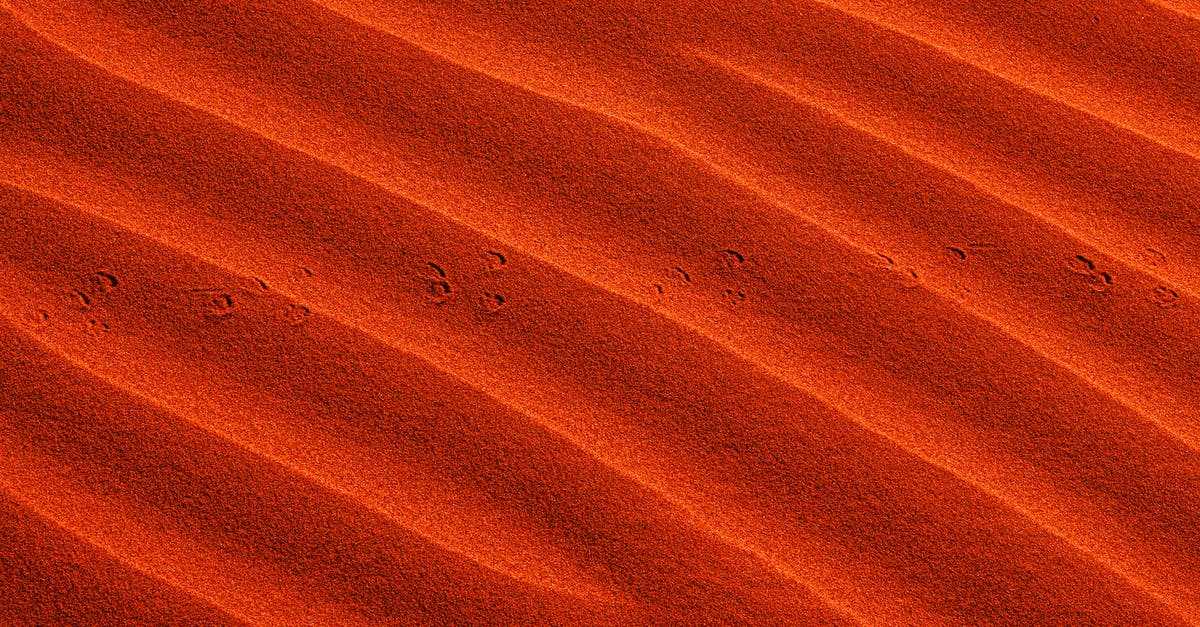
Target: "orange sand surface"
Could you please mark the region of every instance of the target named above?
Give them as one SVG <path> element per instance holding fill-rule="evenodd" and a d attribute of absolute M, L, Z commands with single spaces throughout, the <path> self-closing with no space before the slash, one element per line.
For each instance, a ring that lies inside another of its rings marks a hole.
<path fill-rule="evenodd" d="M 1171 0 L 0 0 L 0 625 L 1200 625 L 1200 1 Z"/>

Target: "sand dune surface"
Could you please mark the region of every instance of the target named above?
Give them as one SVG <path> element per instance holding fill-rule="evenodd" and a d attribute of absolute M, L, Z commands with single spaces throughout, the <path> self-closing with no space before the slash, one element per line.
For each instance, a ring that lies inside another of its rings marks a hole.
<path fill-rule="evenodd" d="M 0 0 L 0 625 L 1200 625 L 1200 6 L 1190 0 L 997 2 L 979 0 L 583 1 L 385 0 Z"/>

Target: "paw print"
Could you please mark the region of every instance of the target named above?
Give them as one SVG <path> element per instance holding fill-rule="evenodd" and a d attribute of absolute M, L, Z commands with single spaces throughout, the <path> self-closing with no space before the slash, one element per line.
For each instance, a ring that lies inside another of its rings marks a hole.
<path fill-rule="evenodd" d="M 505 297 L 499 294 L 490 292 L 484 292 L 480 299 L 481 307 L 484 313 L 489 314 L 497 314 L 507 305 L 507 301 Z"/>
<path fill-rule="evenodd" d="M 1092 276 L 1096 268 L 1095 263 L 1081 255 L 1077 255 L 1067 261 L 1067 266 L 1069 270 L 1077 274 L 1088 276 Z"/>
<path fill-rule="evenodd" d="M 307 307 L 299 304 L 291 303 L 285 308 L 283 316 L 286 321 L 293 325 L 299 325 L 306 321 L 312 315 L 311 310 Z"/>
<path fill-rule="evenodd" d="M 1077 255 L 1072 258 L 1067 260 L 1066 264 L 1068 269 L 1073 273 L 1088 277 L 1089 281 L 1089 287 L 1093 290 L 1099 292 L 1107 291 L 1114 283 L 1114 278 L 1110 273 L 1103 271 L 1098 271 L 1095 263 L 1082 255 Z"/>
<path fill-rule="evenodd" d="M 910 267 L 903 267 L 899 266 L 894 258 L 882 253 L 876 253 L 885 263 L 888 270 L 896 273 L 899 278 L 900 285 L 905 288 L 917 288 L 921 283 L 918 275 L 914 269 Z"/>
<path fill-rule="evenodd" d="M 71 291 L 70 295 L 72 298 L 81 309 L 88 309 L 91 305 L 91 298 L 87 293 L 82 290 L 77 289 Z"/>
<path fill-rule="evenodd" d="M 101 293 L 110 291 L 114 289 L 118 286 L 119 282 L 116 276 L 110 273 L 102 271 L 98 271 L 89 277 L 89 282 L 95 292 Z"/>
<path fill-rule="evenodd" d="M 1171 308 L 1177 305 L 1180 298 L 1179 293 L 1173 289 L 1165 286 L 1159 286 L 1153 292 L 1150 298 L 1151 302 L 1162 308 Z"/>
<path fill-rule="evenodd" d="M 294 284 L 301 283 L 308 279 L 312 278 L 314 274 L 312 270 L 303 266 L 295 266 L 289 273 L 289 281 Z"/>
<path fill-rule="evenodd" d="M 27 313 L 25 317 L 28 326 L 35 328 L 41 328 L 49 325 L 50 319 L 50 313 L 44 309 L 38 309 L 34 311 Z"/>
<path fill-rule="evenodd" d="M 427 284 L 426 296 L 432 303 L 439 304 L 446 302 L 452 291 L 451 283 L 447 280 L 447 273 L 441 266 L 433 262 L 427 262 L 428 273 L 425 277 Z"/>
<path fill-rule="evenodd" d="M 206 318 L 223 319 L 232 316 L 236 308 L 235 301 L 229 293 L 218 290 L 204 289 L 191 290 L 198 306 Z"/>
<path fill-rule="evenodd" d="M 1110 288 L 1114 282 L 1113 276 L 1107 272 L 1100 272 L 1093 278 L 1095 279 L 1090 286 L 1094 291 L 1103 292 Z"/>

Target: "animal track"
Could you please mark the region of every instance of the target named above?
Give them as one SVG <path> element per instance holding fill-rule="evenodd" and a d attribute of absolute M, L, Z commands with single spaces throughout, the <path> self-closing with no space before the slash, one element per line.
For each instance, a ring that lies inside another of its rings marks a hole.
<path fill-rule="evenodd" d="M 119 282 L 116 276 L 110 273 L 102 271 L 97 271 L 87 277 L 86 281 L 87 285 L 84 289 L 75 289 L 71 290 L 70 295 L 74 299 L 81 309 L 86 310 L 90 308 L 93 302 L 93 294 L 101 294 L 115 289 Z"/>
<path fill-rule="evenodd" d="M 286 306 L 284 313 L 284 319 L 292 325 L 297 325 L 302 324 L 305 320 L 311 316 L 311 310 L 305 306 L 293 303 Z"/>
<path fill-rule="evenodd" d="M 1067 268 L 1072 272 L 1090 278 L 1089 287 L 1095 291 L 1100 292 L 1107 291 L 1114 283 L 1114 279 L 1113 275 L 1105 271 L 1097 271 L 1095 262 L 1081 255 L 1077 255 L 1066 261 Z"/>
<path fill-rule="evenodd" d="M 195 296 L 204 315 L 211 318 L 226 318 L 232 315 L 235 310 L 235 302 L 230 294 L 219 290 L 199 289 L 197 290 L 191 290 Z"/>
<path fill-rule="evenodd" d="M 501 268 L 507 264 L 507 260 L 506 256 L 499 252 L 493 251 L 487 251 L 489 269 L 494 270 Z"/>
<path fill-rule="evenodd" d="M 303 266 L 296 266 L 294 271 L 288 279 L 293 283 L 298 283 L 308 278 L 312 278 L 314 274 L 312 270 Z"/>
<path fill-rule="evenodd" d="M 724 294 L 726 300 L 735 305 L 742 303 L 746 300 L 746 294 L 741 291 L 733 289 L 725 289 Z"/>
<path fill-rule="evenodd" d="M 449 297 L 452 291 L 451 283 L 447 280 L 447 272 L 438 264 L 431 261 L 426 261 L 427 268 L 432 271 L 431 275 L 426 275 L 425 278 L 428 283 L 426 291 L 426 295 L 429 300 L 435 304 L 440 304 L 445 302 Z"/>
<path fill-rule="evenodd" d="M 71 295 L 82 308 L 86 309 L 90 307 L 91 303 L 91 299 L 84 291 L 77 289 L 70 291 Z"/>
<path fill-rule="evenodd" d="M 446 302 L 452 290 L 450 283 L 446 281 L 430 281 L 428 288 L 428 297 L 436 303 Z"/>
<path fill-rule="evenodd" d="M 260 289 L 265 292 L 269 291 L 269 287 L 263 280 L 253 276 L 253 280 Z"/>
<path fill-rule="evenodd" d="M 1157 267 L 1166 263 L 1166 256 L 1158 250 L 1153 248 L 1146 248 L 1144 255 L 1146 259 L 1146 263 L 1152 267 Z"/>
<path fill-rule="evenodd" d="M 677 266 L 673 268 L 682 278 L 688 284 L 692 283 L 692 278 L 690 274 L 680 267 Z"/>
<path fill-rule="evenodd" d="M 723 264 L 730 269 L 735 268 L 745 263 L 746 259 L 741 253 L 731 249 L 726 249 L 721 251 Z"/>
<path fill-rule="evenodd" d="M 40 328 L 48 325 L 50 317 L 49 312 L 44 309 L 38 309 L 25 315 L 28 322 L 28 325 L 35 328 Z"/>
<path fill-rule="evenodd" d="M 721 264 L 726 270 L 735 272 L 745 278 L 764 283 L 768 280 L 762 273 L 762 269 L 755 259 L 749 258 L 741 252 L 731 249 L 724 249 L 719 252 Z"/>
<path fill-rule="evenodd" d="M 653 285 L 658 295 L 659 294 L 660 295 L 664 294 L 664 289 L 663 285 L 657 283 Z"/>
<path fill-rule="evenodd" d="M 1170 308 L 1177 305 L 1180 297 L 1179 293 L 1173 289 L 1165 286 L 1160 286 L 1155 289 L 1150 298 L 1153 303 L 1163 308 Z"/>
<path fill-rule="evenodd" d="M 1098 291 L 1106 291 L 1113 283 L 1113 276 L 1107 272 L 1101 272 L 1096 275 L 1097 281 L 1092 284 L 1092 289 Z"/>
<path fill-rule="evenodd" d="M 119 282 L 116 276 L 110 273 L 102 271 L 98 271 L 90 277 L 91 284 L 96 287 L 97 291 L 102 292 L 107 292 L 117 287 Z"/>
<path fill-rule="evenodd" d="M 914 268 L 900 268 L 892 257 L 882 253 L 875 253 L 886 262 L 888 270 L 895 272 L 899 275 L 901 286 L 907 288 L 914 288 L 920 286 L 920 279 Z"/>
<path fill-rule="evenodd" d="M 502 295 L 490 292 L 485 292 L 480 300 L 482 305 L 483 311 L 488 314 L 496 314 L 506 306 L 507 300 Z"/>
<path fill-rule="evenodd" d="M 965 260 L 967 256 L 965 252 L 962 249 L 954 247 L 947 247 L 947 250 L 959 259 L 961 260 Z"/>
<path fill-rule="evenodd" d="M 1093 274 L 1096 268 L 1095 263 L 1081 255 L 1077 255 L 1068 261 L 1067 264 L 1068 269 L 1075 273 L 1089 276 Z"/>
<path fill-rule="evenodd" d="M 110 325 L 104 322 L 93 319 L 88 319 L 89 332 L 98 335 L 107 333 L 111 331 Z"/>
<path fill-rule="evenodd" d="M 220 316 L 227 316 L 233 314 L 234 304 L 232 297 L 228 294 L 218 294 L 209 299 L 206 305 L 209 314 Z"/>

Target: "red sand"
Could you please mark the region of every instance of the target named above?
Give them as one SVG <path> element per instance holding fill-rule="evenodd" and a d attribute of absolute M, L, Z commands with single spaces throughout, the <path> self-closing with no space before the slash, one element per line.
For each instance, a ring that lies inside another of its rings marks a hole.
<path fill-rule="evenodd" d="M 2 625 L 249 624 L 280 625 L 1200 625 L 1200 4 L 1191 0 L 998 2 L 991 0 L 530 0 L 0 0 L 0 616 Z"/>

